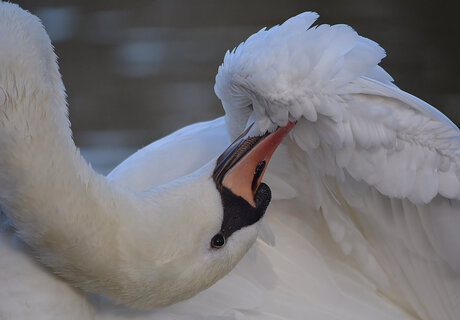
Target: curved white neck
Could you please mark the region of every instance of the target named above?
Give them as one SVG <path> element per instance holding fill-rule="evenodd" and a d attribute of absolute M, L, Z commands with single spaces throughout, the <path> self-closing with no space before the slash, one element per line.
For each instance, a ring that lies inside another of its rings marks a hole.
<path fill-rule="evenodd" d="M 177 249 L 188 245 L 206 248 L 210 243 L 200 243 L 185 232 L 191 224 L 197 230 L 196 235 L 200 235 L 200 228 L 207 229 L 211 226 L 220 227 L 219 216 L 215 209 L 221 205 L 210 175 L 212 171 L 213 163 L 184 178 L 142 193 L 135 193 L 124 189 L 95 172 L 81 156 L 71 137 L 60 76 L 51 77 L 33 67 L 40 61 L 34 61 L 21 73 L 20 59 L 5 59 L 0 49 L 0 65 L 7 65 L 6 72 L 0 72 L 0 86 L 8 98 L 0 107 L 0 203 L 22 238 L 36 251 L 42 262 L 76 286 L 88 291 L 103 293 L 133 305 L 142 307 L 168 304 L 190 296 L 217 279 L 212 277 L 181 293 L 180 285 L 172 285 L 163 279 L 167 276 L 174 278 L 174 274 L 163 272 Z M 198 199 L 211 206 L 210 211 L 199 208 L 194 212 Z M 194 253 L 193 248 L 180 252 Z M 198 264 L 195 269 L 189 268 L 191 273 L 200 268 Z M 186 278 L 196 280 L 194 275 Z M 194 258 L 185 256 L 182 260 Z"/>
<path fill-rule="evenodd" d="M 35 250 L 41 261 L 76 286 L 88 291 L 103 293 L 134 306 L 151 307 L 165 305 L 189 297 L 210 285 L 229 271 L 247 250 L 247 246 L 240 245 L 233 255 L 222 255 L 221 262 L 210 258 L 209 245 L 211 237 L 218 232 L 222 221 L 222 205 L 219 194 L 211 177 L 215 163 L 211 162 L 190 175 L 145 192 L 136 193 L 118 186 L 93 170 L 81 156 L 72 139 L 68 118 L 64 89 L 50 41 L 39 20 L 16 5 L 0 2 L 0 204 L 22 238 Z"/>
<path fill-rule="evenodd" d="M 116 296 L 121 289 L 119 261 L 120 239 L 119 229 L 121 217 L 128 212 L 136 213 L 138 209 L 134 203 L 137 198 L 134 194 L 119 189 L 93 170 L 80 155 L 72 140 L 67 113 L 64 88 L 50 41 L 37 18 L 11 4 L 0 3 L 0 195 L 1 206 L 18 231 L 22 239 L 35 249 L 41 260 L 70 281 L 86 290 L 108 293 Z"/>
<path fill-rule="evenodd" d="M 22 23 L 20 15 L 24 12 L 15 12 L 10 20 L 2 16 L 11 12 L 0 12 L 0 33 L 2 41 L 0 52 L 0 63 L 2 70 L 0 74 L 0 116 L 0 203 L 22 238 L 38 252 L 43 262 L 57 270 L 65 270 L 67 278 L 78 283 L 91 282 L 90 287 L 97 287 L 94 278 L 103 281 L 115 273 L 105 263 L 108 254 L 115 263 L 117 254 L 106 244 L 115 241 L 112 226 L 119 210 L 127 210 L 122 206 L 129 206 L 130 195 L 111 186 L 103 177 L 95 173 L 80 155 L 71 138 L 63 86 L 49 40 L 43 33 L 32 29 L 14 33 L 7 24 L 14 18 L 19 18 L 18 26 Z M 15 41 L 15 37 L 25 37 L 27 41 Z M 106 257 L 98 253 L 102 248 Z M 97 267 L 103 265 L 103 273 Z"/>

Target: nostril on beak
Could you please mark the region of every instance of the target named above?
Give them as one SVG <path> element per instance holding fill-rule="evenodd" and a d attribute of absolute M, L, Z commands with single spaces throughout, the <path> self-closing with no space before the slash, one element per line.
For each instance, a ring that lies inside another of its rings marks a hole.
<path fill-rule="evenodd" d="M 266 165 L 266 161 L 265 160 L 261 160 L 257 165 L 255 169 L 253 180 L 251 186 L 253 192 L 255 192 L 258 186 L 258 181 L 262 174 L 264 170 Z"/>

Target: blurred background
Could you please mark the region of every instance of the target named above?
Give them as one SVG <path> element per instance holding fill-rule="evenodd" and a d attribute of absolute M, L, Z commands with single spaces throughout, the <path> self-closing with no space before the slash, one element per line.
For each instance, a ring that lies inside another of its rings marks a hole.
<path fill-rule="evenodd" d="M 318 0 L 279 1 L 263 0 L 143 0 L 129 1 L 107 0 L 12 0 L 41 18 L 54 44 L 64 82 L 67 89 L 72 127 L 76 143 L 96 170 L 105 174 L 137 149 L 183 126 L 194 122 L 212 119 L 224 114 L 213 90 L 214 78 L 225 53 L 262 27 L 278 24 L 290 17 L 304 11 L 317 11 L 321 16 L 318 22 L 330 24 L 344 23 L 353 26 L 358 33 L 379 43 L 387 52 L 388 57 L 381 64 L 394 78 L 398 86 L 435 106 L 445 113 L 456 123 L 460 123 L 458 107 L 460 101 L 459 62 L 460 50 L 458 45 L 460 25 L 453 2 L 446 1 Z"/>

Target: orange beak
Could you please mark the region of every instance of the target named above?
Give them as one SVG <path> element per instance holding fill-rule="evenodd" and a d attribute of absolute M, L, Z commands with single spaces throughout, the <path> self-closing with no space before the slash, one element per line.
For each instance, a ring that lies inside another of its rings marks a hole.
<path fill-rule="evenodd" d="M 248 133 L 252 126 L 251 124 L 224 152 L 218 159 L 216 168 L 213 175 L 215 181 L 218 188 L 224 187 L 229 189 L 236 195 L 241 197 L 247 201 L 251 206 L 256 207 L 254 200 L 256 192 L 260 185 L 261 181 L 271 157 L 280 143 L 293 127 L 295 123 L 289 122 L 285 127 L 281 127 L 271 133 L 267 133 L 261 136 L 252 137 L 248 137 Z"/>

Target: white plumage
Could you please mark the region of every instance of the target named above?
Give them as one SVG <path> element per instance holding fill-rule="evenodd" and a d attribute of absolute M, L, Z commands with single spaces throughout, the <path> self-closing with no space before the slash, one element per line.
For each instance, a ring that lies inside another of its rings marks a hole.
<path fill-rule="evenodd" d="M 31 259 L 29 249 L 19 243 L 10 242 L 14 235 L 2 230 L 0 246 L 0 318 L 35 318 L 38 312 L 46 319 L 74 316 L 78 319 L 422 319 L 458 319 L 460 315 L 460 211 L 459 130 L 451 121 L 433 107 L 396 87 L 391 77 L 378 64 L 386 54 L 375 42 L 359 36 L 347 25 L 311 27 L 318 15 L 312 13 L 304 13 L 268 30 L 262 29 L 225 56 L 216 78 L 215 90 L 226 111 L 225 118 L 189 126 L 142 149 L 126 160 L 108 176 L 108 184 L 135 192 L 143 192 L 177 179 L 201 167 L 222 152 L 231 141 L 253 122 L 252 134 L 257 135 L 295 120 L 297 124 L 271 160 L 265 179 L 272 189 L 274 198 L 265 219 L 270 227 L 261 225 L 263 241 L 259 240 L 233 271 L 215 285 L 190 299 L 163 309 L 142 312 L 116 306 L 103 298 L 95 297 L 88 301 L 76 290 L 48 273 Z M 31 178 L 7 161 L 0 160 L 2 200 L 8 199 L 16 182 Z M 0 113 L 0 146 L 8 146 L 11 153 L 0 152 L 0 159 L 8 159 L 9 154 L 22 155 L 17 131 L 7 131 Z M 62 87 L 57 87 L 55 91 L 60 120 L 66 122 Z M 29 36 L 40 46 L 48 50 L 40 25 L 34 24 L 38 36 Z M 10 91 L 0 81 L 0 101 L 4 107 Z M 177 155 L 177 148 L 185 149 L 191 159 L 185 165 Z M 16 6 L 0 3 L 0 12 L 9 10 L 24 15 Z M 139 240 L 125 250 L 143 250 L 147 246 Z M 0 25 L 0 44 L 8 46 L 8 39 Z M 81 179 L 91 182 L 91 171 L 81 171 Z M 22 66 L 32 69 L 37 58 L 31 57 Z M 20 132 L 25 125 L 20 118 L 7 120 L 16 121 Z M 54 168 L 56 175 L 66 175 L 65 168 Z M 6 61 L 4 50 L 0 47 L 0 61 Z M 37 23 L 27 14 L 24 23 Z M 36 297 L 45 293 L 49 295 L 38 302 Z M 40 122 L 36 120 L 26 126 L 40 126 Z M 43 130 L 44 135 L 57 135 L 49 130 Z M 34 228 L 34 220 L 23 228 Z M 18 144 L 19 152 L 10 149 Z M 273 233 L 277 244 L 272 247 Z M 57 300 L 61 309 L 54 309 Z M 20 191 L 27 197 L 27 189 Z M 42 150 L 33 150 L 37 156 Z"/>

